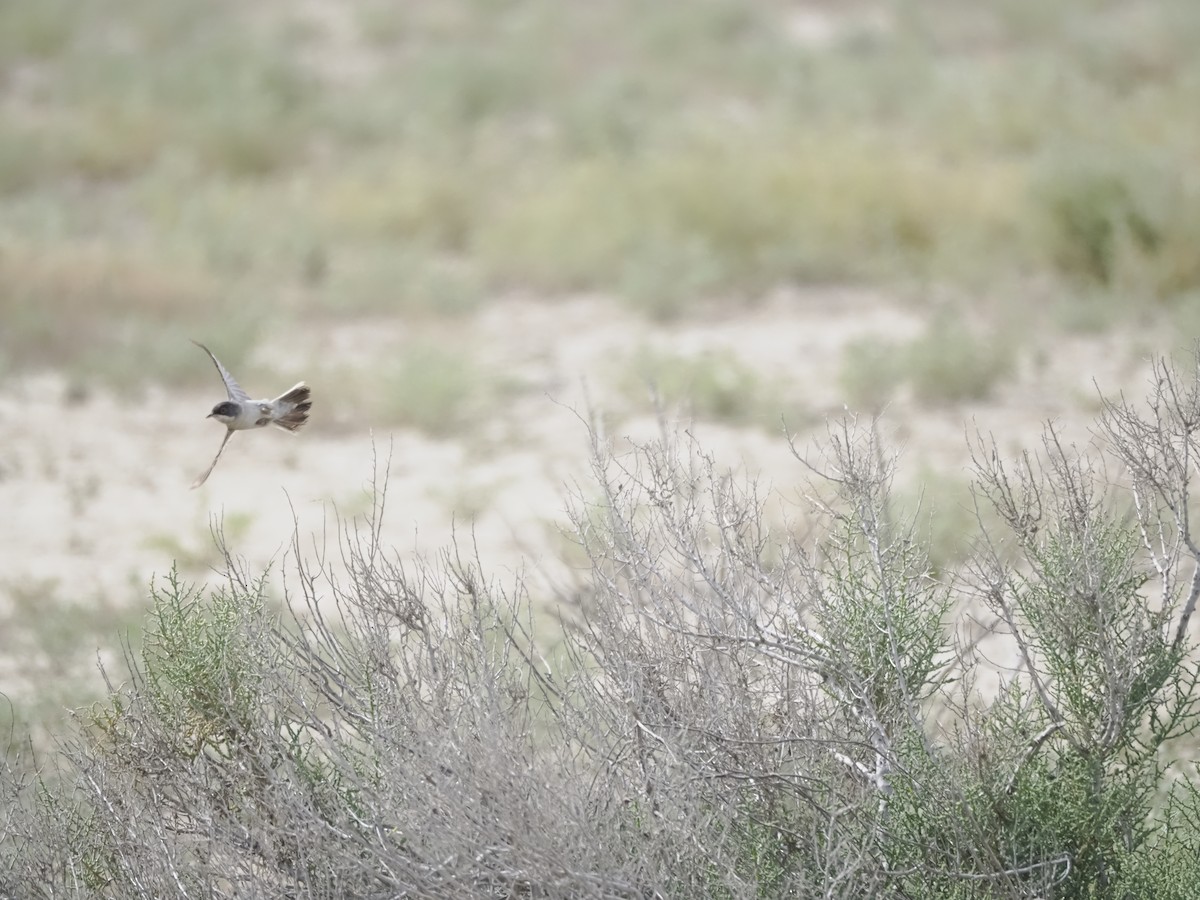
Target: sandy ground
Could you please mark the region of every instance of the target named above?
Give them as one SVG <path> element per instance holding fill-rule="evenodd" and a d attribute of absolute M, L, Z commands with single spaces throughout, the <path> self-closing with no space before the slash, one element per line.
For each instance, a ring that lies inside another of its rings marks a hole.
<path fill-rule="evenodd" d="M 844 345 L 866 335 L 908 339 L 925 327 L 922 313 L 867 292 L 827 290 L 812 295 L 782 294 L 750 312 L 674 325 L 649 325 L 609 302 L 587 298 L 549 303 L 512 299 L 492 304 L 461 332 L 492 370 L 518 375 L 526 388 L 455 440 L 435 440 L 414 432 L 374 428 L 370 422 L 313 428 L 294 436 L 273 429 L 235 436 L 208 483 L 197 491 L 188 487 L 214 454 L 223 432 L 205 417 L 221 390 L 176 396 L 155 388 L 134 399 L 94 391 L 77 400 L 54 373 L 9 379 L 0 391 L 0 545 L 3 549 L 0 610 L 15 592 L 43 591 L 46 616 L 60 615 L 64 598 L 121 607 L 145 603 L 150 576 L 167 572 L 175 558 L 189 579 L 215 578 L 211 525 L 222 521 L 234 549 L 254 571 L 282 558 L 297 527 L 306 546 L 334 523 L 338 514 L 351 519 L 368 511 L 376 458 L 392 457 L 385 536 L 402 556 L 447 546 L 454 530 L 473 535 L 483 562 L 495 575 L 554 565 L 571 484 L 587 478 L 587 434 L 580 417 L 588 395 L 599 407 L 619 411 L 630 402 L 613 388 L 616 363 L 640 343 L 677 354 L 732 351 L 766 380 L 785 384 L 812 415 L 798 445 L 810 445 L 827 417 L 842 414 L 837 375 Z M 1119 337 L 1057 342 L 1054 353 L 1022 364 L 1021 372 L 985 405 L 928 410 L 901 398 L 887 411 L 887 431 L 910 473 L 923 466 L 966 476 L 965 431 L 973 422 L 1012 449 L 1035 444 L 1042 422 L 1054 417 L 1082 441 L 1094 416 L 1092 378 L 1108 390 L 1140 386 L 1142 366 L 1121 349 Z M 793 496 L 805 475 L 780 433 L 699 423 L 693 429 L 704 446 L 732 468 L 763 476 L 776 491 Z M 314 353 L 364 352 L 368 336 L 401 331 L 403 322 L 373 322 L 305 335 L 288 346 L 311 347 Z M 654 419 L 642 412 L 615 417 L 614 436 L 652 434 Z M 314 420 L 334 401 L 314 382 Z M 278 386 L 245 385 L 255 397 Z M 195 350 L 198 368 L 209 363 Z"/>

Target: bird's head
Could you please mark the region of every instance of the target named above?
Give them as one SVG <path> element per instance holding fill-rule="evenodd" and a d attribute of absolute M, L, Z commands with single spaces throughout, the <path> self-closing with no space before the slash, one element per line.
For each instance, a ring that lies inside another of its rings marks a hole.
<path fill-rule="evenodd" d="M 225 401 L 216 405 L 207 418 L 215 418 L 219 421 L 227 425 L 236 420 L 240 412 L 240 406 L 232 401 Z"/>

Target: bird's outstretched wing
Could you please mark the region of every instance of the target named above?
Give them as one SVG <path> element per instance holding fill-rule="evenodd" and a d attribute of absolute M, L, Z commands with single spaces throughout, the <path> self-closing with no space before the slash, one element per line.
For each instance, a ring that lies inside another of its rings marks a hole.
<path fill-rule="evenodd" d="M 206 352 L 212 360 L 223 380 L 230 400 L 240 403 L 249 403 L 251 399 L 211 351 L 204 345 L 197 341 L 193 340 L 195 344 Z"/>
<path fill-rule="evenodd" d="M 207 479 L 215 467 L 230 437 L 234 434 L 234 430 L 227 430 L 221 445 L 217 453 L 209 467 L 192 483 L 191 488 L 194 489 L 202 485 Z"/>

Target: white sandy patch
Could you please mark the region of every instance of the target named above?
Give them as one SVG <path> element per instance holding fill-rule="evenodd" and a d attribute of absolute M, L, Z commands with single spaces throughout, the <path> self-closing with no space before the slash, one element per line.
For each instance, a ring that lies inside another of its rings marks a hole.
<path fill-rule="evenodd" d="M 682 355 L 730 352 L 762 376 L 798 387 L 817 416 L 797 442 L 804 453 L 825 430 L 821 418 L 842 414 L 837 377 L 845 344 L 867 335 L 908 341 L 925 327 L 921 313 L 868 292 L 823 290 L 780 294 L 753 310 L 677 324 L 649 324 L 604 299 L 583 297 L 555 302 L 509 299 L 492 303 L 472 321 L 454 326 L 486 371 L 520 379 L 526 389 L 510 394 L 454 440 L 439 440 L 362 421 L 290 435 L 270 429 L 236 435 L 206 486 L 193 492 L 188 486 L 215 453 L 223 431 L 204 417 L 220 390 L 176 396 L 157 389 L 134 399 L 97 392 L 71 403 L 63 379 L 52 375 L 9 378 L 0 394 L 0 543 L 4 556 L 0 609 L 12 591 L 44 583 L 75 600 L 95 596 L 115 605 L 144 603 L 148 579 L 181 558 L 189 578 L 215 577 L 204 568 L 215 561 L 209 528 L 223 518 L 233 548 L 255 572 L 290 549 L 295 516 L 306 549 L 323 544 L 336 560 L 335 512 L 352 519 L 369 511 L 374 452 L 392 461 L 384 538 L 402 557 L 444 548 L 454 533 L 476 545 L 485 566 L 499 576 L 523 567 L 555 566 L 571 484 L 588 491 L 586 397 L 602 409 L 621 411 L 629 402 L 613 385 L 613 375 L 641 344 Z M 1121 387 L 1144 394 L 1143 365 L 1115 338 L 1061 340 L 1039 363 L 1024 359 L 1019 375 L 987 403 L 936 410 L 900 401 L 887 411 L 883 427 L 891 445 L 903 451 L 901 480 L 926 467 L 965 479 L 969 451 L 964 438 L 973 422 L 1009 452 L 1037 445 L 1043 421 L 1057 419 L 1072 440 L 1086 444 L 1095 411 L 1093 376 L 1111 392 Z M 780 433 L 701 422 L 690 429 L 721 466 L 761 477 L 788 503 L 800 501 L 807 475 Z M 288 346 L 322 356 L 400 353 L 409 332 L 401 322 L 374 321 L 363 334 L 352 324 L 288 338 Z M 625 409 L 612 426 L 612 437 L 654 438 L 657 425 L 650 415 Z M 321 418 L 331 400 L 315 382 L 313 419 Z"/>

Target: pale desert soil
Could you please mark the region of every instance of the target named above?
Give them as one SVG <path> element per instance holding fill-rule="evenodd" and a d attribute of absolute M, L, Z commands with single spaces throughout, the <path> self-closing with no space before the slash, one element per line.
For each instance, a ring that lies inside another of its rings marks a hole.
<path fill-rule="evenodd" d="M 133 398 L 96 389 L 79 399 L 55 373 L 10 378 L 0 391 L 0 545 L 3 549 L 0 609 L 7 609 L 13 592 L 43 592 L 46 617 L 61 615 L 65 602 L 93 601 L 118 608 L 145 603 L 150 576 L 167 572 L 176 557 L 189 579 L 215 578 L 210 525 L 223 520 L 234 549 L 253 571 L 282 560 L 297 527 L 307 548 L 335 524 L 338 513 L 349 519 L 367 512 L 375 457 L 392 456 L 385 537 L 402 557 L 447 546 L 454 532 L 473 538 L 485 567 L 497 575 L 556 566 L 571 485 L 587 480 L 586 396 L 611 414 L 613 437 L 650 437 L 656 425 L 645 409 L 629 411 L 629 394 L 614 387 L 633 348 L 643 345 L 682 355 L 729 351 L 805 410 L 797 446 L 807 449 L 844 406 L 837 377 L 845 344 L 869 334 L 903 341 L 922 332 L 926 312 L 864 291 L 824 290 L 808 295 L 783 295 L 753 310 L 671 325 L 652 325 L 598 298 L 554 302 L 498 301 L 457 331 L 490 370 L 519 378 L 522 388 L 455 438 L 442 440 L 353 419 L 291 435 L 272 430 L 236 436 L 206 486 L 193 492 L 188 486 L 215 453 L 222 431 L 204 417 L 221 389 L 177 395 L 153 388 Z M 1035 444 L 1044 420 L 1056 418 L 1074 440 L 1086 441 L 1095 410 L 1093 378 L 1107 391 L 1126 388 L 1143 393 L 1144 367 L 1120 336 L 1056 341 L 1050 353 L 1031 342 L 1017 374 L 986 404 L 930 409 L 900 397 L 886 413 L 885 432 L 902 455 L 902 474 L 930 470 L 966 478 L 966 430 L 975 424 L 1012 450 Z M 691 429 L 724 466 L 760 476 L 787 501 L 797 501 L 805 475 L 780 431 L 700 423 Z M 362 363 L 403 337 L 404 322 L 377 321 L 290 336 L 285 344 L 314 359 L 294 359 L 295 377 L 304 377 L 305 366 L 341 353 Z M 328 415 L 336 400 L 314 382 L 314 420 Z M 260 349 L 280 372 L 290 371 L 279 346 Z M 245 384 L 256 397 L 278 386 Z M 197 350 L 196 367 L 209 365 Z"/>

